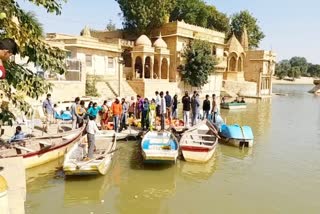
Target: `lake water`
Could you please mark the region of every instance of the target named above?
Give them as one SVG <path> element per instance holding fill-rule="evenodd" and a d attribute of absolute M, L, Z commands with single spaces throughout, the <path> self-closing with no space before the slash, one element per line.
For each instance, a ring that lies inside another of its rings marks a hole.
<path fill-rule="evenodd" d="M 179 160 L 176 165 L 160 167 L 151 167 L 142 165 L 138 142 L 118 142 L 119 149 L 115 156 L 112 168 L 106 176 L 80 179 L 65 179 L 62 173 L 55 168 L 61 167 L 62 159 L 28 171 L 26 211 L 29 214 L 54 214 L 58 213 L 69 214 L 78 214 L 137 213 L 141 214 L 158 213 L 182 213 L 186 214 L 213 213 L 262 214 L 287 213 L 294 214 L 309 213 L 320 213 L 320 204 L 319 200 L 320 192 L 320 98 L 305 92 L 311 89 L 313 85 L 274 85 L 274 92 L 285 93 L 289 96 L 275 96 L 271 99 L 248 104 L 247 110 L 221 111 L 222 117 L 227 119 L 227 123 L 237 123 L 241 125 L 250 125 L 253 129 L 255 137 L 255 144 L 253 148 L 241 150 L 237 148 L 220 144 L 213 159 L 205 164 L 193 164 Z"/>

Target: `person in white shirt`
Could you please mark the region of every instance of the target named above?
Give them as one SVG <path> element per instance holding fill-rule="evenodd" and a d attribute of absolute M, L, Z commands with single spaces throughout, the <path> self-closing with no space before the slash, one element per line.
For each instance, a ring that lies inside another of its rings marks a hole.
<path fill-rule="evenodd" d="M 96 117 L 91 115 L 90 114 L 89 119 L 86 129 L 87 134 L 88 148 L 88 153 L 87 160 L 92 159 L 93 157 L 94 150 L 95 144 L 95 134 L 99 132 L 99 130 L 95 121 Z"/>
<path fill-rule="evenodd" d="M 160 109 L 161 125 L 161 130 L 163 131 L 165 127 L 165 122 L 166 108 L 166 104 L 165 99 L 163 95 L 164 95 L 163 91 L 161 91 L 160 94 Z"/>

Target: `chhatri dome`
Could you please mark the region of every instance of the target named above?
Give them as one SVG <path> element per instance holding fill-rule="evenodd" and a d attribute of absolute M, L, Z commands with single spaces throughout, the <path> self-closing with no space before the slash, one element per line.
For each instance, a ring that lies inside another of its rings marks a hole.
<path fill-rule="evenodd" d="M 162 38 L 161 33 L 160 34 L 157 40 L 155 41 L 153 46 L 156 48 L 166 48 L 167 50 L 167 46 L 168 47 L 166 43 Z"/>
<path fill-rule="evenodd" d="M 145 35 L 142 35 L 136 40 L 135 45 L 138 46 L 147 46 L 151 47 L 152 45 L 152 43 L 150 39 Z"/>

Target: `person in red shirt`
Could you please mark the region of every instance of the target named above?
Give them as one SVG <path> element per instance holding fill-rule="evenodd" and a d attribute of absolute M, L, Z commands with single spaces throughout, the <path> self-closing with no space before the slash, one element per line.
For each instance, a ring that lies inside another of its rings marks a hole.
<path fill-rule="evenodd" d="M 3 62 L 7 61 L 13 55 L 17 54 L 18 52 L 18 47 L 14 40 L 9 38 L 5 38 L 0 40 L 0 79 L 5 79 L 6 75 L 6 72 Z"/>
<path fill-rule="evenodd" d="M 111 107 L 113 115 L 114 131 L 117 132 L 118 132 L 119 123 L 119 119 L 122 113 L 122 106 L 120 102 L 120 98 L 117 97 L 115 100 L 115 102 L 113 102 Z"/>

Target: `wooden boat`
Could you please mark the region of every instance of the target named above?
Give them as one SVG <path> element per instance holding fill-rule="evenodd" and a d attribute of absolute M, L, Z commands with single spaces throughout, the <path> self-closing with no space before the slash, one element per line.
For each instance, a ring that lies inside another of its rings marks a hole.
<path fill-rule="evenodd" d="M 227 103 L 221 103 L 220 106 L 222 109 L 231 109 L 229 110 L 236 109 L 243 109 L 247 108 L 247 104 L 245 103 L 229 102 Z"/>
<path fill-rule="evenodd" d="M 82 134 L 85 127 L 82 128 L 66 132 L 60 135 L 51 136 L 45 137 L 37 137 L 16 142 L 9 145 L 5 148 L 0 149 L 0 158 L 19 157 L 23 157 L 23 162 L 26 169 L 28 169 L 51 161 L 63 156 L 72 146 L 75 141 L 80 138 Z"/>
<path fill-rule="evenodd" d="M 185 132 L 180 140 L 180 146 L 184 159 L 189 162 L 200 162 L 204 163 L 211 159 L 215 151 L 219 136 L 217 131 L 213 125 L 207 120 L 205 120 L 193 127 L 189 130 Z"/>
<path fill-rule="evenodd" d="M 219 134 L 223 142 L 230 145 L 238 147 L 252 147 L 253 145 L 254 138 L 252 130 L 250 126 L 240 126 L 236 124 L 234 125 L 229 125 L 223 124 L 221 127 Z"/>
<path fill-rule="evenodd" d="M 141 142 L 142 155 L 143 157 L 145 162 L 151 162 L 155 163 L 164 162 L 176 162 L 178 156 L 179 146 L 179 145 L 176 139 L 173 134 L 167 131 L 160 132 L 154 131 L 150 131 L 146 133 Z"/>
<path fill-rule="evenodd" d="M 112 157 L 115 151 L 116 147 L 116 141 L 117 137 L 106 139 L 104 138 L 96 139 L 95 146 L 96 148 L 94 154 L 94 158 L 86 161 L 84 159 L 87 153 L 87 135 L 84 135 L 71 149 L 65 156 L 65 159 L 63 165 L 63 170 L 66 175 L 95 175 L 99 174 L 104 175 L 106 174 L 111 164 Z"/>

